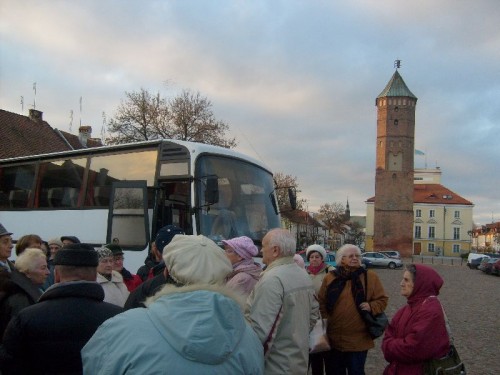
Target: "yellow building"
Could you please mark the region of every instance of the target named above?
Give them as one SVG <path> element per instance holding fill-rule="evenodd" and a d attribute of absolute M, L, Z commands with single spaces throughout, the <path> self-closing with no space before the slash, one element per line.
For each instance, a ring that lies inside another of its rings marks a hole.
<path fill-rule="evenodd" d="M 473 203 L 467 200 L 445 187 L 441 183 L 441 169 L 415 169 L 414 173 L 413 234 L 413 255 L 432 255 L 455 256 L 471 251 L 471 235 L 473 228 Z M 373 250 L 374 216 L 374 196 L 366 201 L 367 206 L 365 247 L 367 251 Z"/>

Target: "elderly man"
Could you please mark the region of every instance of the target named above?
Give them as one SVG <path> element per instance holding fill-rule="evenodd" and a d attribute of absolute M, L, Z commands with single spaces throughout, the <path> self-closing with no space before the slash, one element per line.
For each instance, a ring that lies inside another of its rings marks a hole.
<path fill-rule="evenodd" d="M 4 271 L 10 273 L 14 268 L 14 266 L 8 259 L 11 255 L 13 247 L 12 240 L 12 232 L 9 232 L 0 222 L 0 271 Z"/>
<path fill-rule="evenodd" d="M 290 232 L 282 229 L 273 229 L 264 236 L 262 244 L 263 263 L 268 266 L 246 301 L 245 315 L 259 338 L 264 348 L 265 356 L 265 374 L 306 374 L 308 369 L 309 347 L 309 334 L 319 316 L 319 306 L 315 296 L 313 284 L 305 270 L 298 267 L 293 258 L 296 250 L 296 241 Z"/>
<path fill-rule="evenodd" d="M 24 309 L 10 322 L 5 333 L 3 344 L 0 348 L 0 370 L 5 374 L 66 373 L 82 373 L 80 351 L 96 330 L 104 321 L 122 311 L 120 307 L 103 302 L 104 292 L 101 286 L 95 282 L 97 273 L 98 255 L 91 245 L 75 244 L 66 246 L 57 253 L 54 260 L 56 284 L 50 287 L 40 298 L 38 303 Z"/>

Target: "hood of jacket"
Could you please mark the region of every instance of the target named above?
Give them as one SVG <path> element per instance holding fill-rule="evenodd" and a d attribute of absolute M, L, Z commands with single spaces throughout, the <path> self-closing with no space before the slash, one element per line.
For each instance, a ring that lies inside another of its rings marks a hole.
<path fill-rule="evenodd" d="M 437 296 L 444 282 L 440 275 L 432 268 L 428 266 L 419 264 L 415 264 L 416 270 L 416 274 L 414 282 L 414 287 L 412 293 L 408 299 L 408 303 L 411 304 L 415 302 L 418 302 L 430 296 Z"/>
<path fill-rule="evenodd" d="M 239 304 L 231 296 L 232 292 L 223 287 L 206 285 L 202 287 L 194 285 L 179 288 L 168 285 L 149 302 L 147 312 L 153 324 L 165 340 L 181 356 L 188 360 L 213 365 L 223 363 L 233 352 L 244 335 L 246 324 Z"/>

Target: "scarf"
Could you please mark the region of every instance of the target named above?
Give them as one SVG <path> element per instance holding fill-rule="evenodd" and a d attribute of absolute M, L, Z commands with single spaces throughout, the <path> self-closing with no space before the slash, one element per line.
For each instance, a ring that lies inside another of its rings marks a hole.
<path fill-rule="evenodd" d="M 340 266 L 333 271 L 335 278 L 330 284 L 327 289 L 327 300 L 326 307 L 328 313 L 331 313 L 337 301 L 347 282 L 347 281 L 351 280 L 351 290 L 353 298 L 358 309 L 361 312 L 359 305 L 366 300 L 363 286 L 361 280 L 361 275 L 367 271 L 363 267 L 355 268 Z"/>
<path fill-rule="evenodd" d="M 323 261 L 319 266 L 315 266 L 309 265 L 307 268 L 308 272 L 311 274 L 316 275 L 322 271 L 323 271 L 325 267 L 326 269 L 326 265 Z"/>

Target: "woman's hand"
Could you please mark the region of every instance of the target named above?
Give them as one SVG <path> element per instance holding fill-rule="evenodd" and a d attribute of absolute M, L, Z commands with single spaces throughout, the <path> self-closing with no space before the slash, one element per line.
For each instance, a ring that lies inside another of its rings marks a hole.
<path fill-rule="evenodd" d="M 371 312 L 371 308 L 368 302 L 364 302 L 360 304 L 360 306 L 361 310 L 362 310 L 366 311 Z"/>

